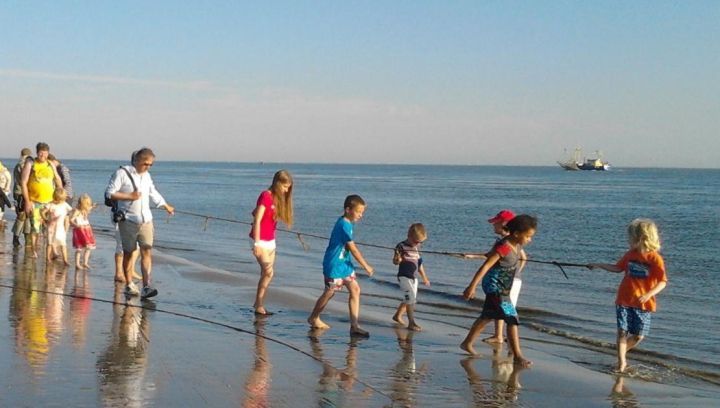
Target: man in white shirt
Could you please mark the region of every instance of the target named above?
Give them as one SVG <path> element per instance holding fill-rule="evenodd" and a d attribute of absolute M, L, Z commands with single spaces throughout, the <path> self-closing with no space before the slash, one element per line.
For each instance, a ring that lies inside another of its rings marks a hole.
<path fill-rule="evenodd" d="M 123 268 L 126 284 L 125 293 L 131 297 L 140 294 L 141 298 L 149 298 L 157 295 L 158 291 L 150 285 L 150 277 L 152 265 L 152 249 L 154 237 L 153 216 L 150 208 L 151 204 L 158 208 L 164 208 L 171 216 L 174 212 L 174 207 L 167 203 L 160 193 L 156 190 L 149 171 L 154 162 L 155 156 L 150 148 L 141 148 L 135 155 L 131 166 L 124 166 L 116 171 L 112 176 L 105 192 L 105 196 L 117 202 L 118 212 L 124 214 L 124 219 L 118 222 L 118 226 L 122 240 L 123 254 Z M 138 245 L 140 249 L 142 278 L 143 284 L 142 292 L 137 287 L 132 280 L 131 255 Z"/>

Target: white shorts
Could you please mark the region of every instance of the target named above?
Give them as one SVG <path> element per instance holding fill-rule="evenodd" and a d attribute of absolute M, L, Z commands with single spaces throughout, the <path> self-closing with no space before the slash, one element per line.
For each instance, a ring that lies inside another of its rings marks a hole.
<path fill-rule="evenodd" d="M 413 305 L 416 304 L 417 300 L 418 278 L 412 279 L 403 276 L 399 276 L 398 279 L 400 287 L 404 294 L 402 303 L 409 305 Z"/>
<path fill-rule="evenodd" d="M 522 284 L 522 280 L 514 277 L 513 282 L 509 295 L 512 305 L 516 307 Z"/>
<path fill-rule="evenodd" d="M 274 240 L 268 241 L 258 240 L 260 241 L 254 241 L 251 237 L 250 240 L 250 249 L 254 249 L 256 242 L 257 242 L 257 246 L 263 249 L 268 251 L 272 251 L 276 249 L 276 241 Z"/>

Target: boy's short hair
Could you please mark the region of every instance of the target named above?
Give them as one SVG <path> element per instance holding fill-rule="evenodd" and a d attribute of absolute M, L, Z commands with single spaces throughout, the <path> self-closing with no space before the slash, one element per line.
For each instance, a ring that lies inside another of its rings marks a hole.
<path fill-rule="evenodd" d="M 358 195 L 348 195 L 345 199 L 344 204 L 344 208 L 355 209 L 356 207 L 361 205 L 364 206 L 366 205 L 365 201 Z"/>
<path fill-rule="evenodd" d="M 408 237 L 412 238 L 418 241 L 422 241 L 426 239 L 427 235 L 425 226 L 421 223 L 413 223 L 409 228 L 408 233 Z"/>
<path fill-rule="evenodd" d="M 39 142 L 36 146 L 36 150 L 37 152 L 44 151 L 49 151 L 50 149 L 48 144 L 43 142 Z"/>

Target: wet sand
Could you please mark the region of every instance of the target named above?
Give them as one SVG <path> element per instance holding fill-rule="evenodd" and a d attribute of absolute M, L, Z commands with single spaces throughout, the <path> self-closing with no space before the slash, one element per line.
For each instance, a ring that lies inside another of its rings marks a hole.
<path fill-rule="evenodd" d="M 470 358 L 457 347 L 467 330 L 437 322 L 424 322 L 419 312 L 417 316 L 425 331 L 416 334 L 393 324 L 386 312 L 368 306 L 362 308 L 361 323 L 372 334 L 368 339 L 350 338 L 345 294 L 337 294 L 322 317 L 333 328 L 323 331 L 311 331 L 305 321 L 318 293 L 298 293 L 281 284 L 287 280 L 275 278 L 266 305 L 277 314 L 257 319 L 251 309 L 255 287 L 255 265 L 238 265 L 239 270 L 230 272 L 215 270 L 156 252 L 153 274 L 160 295 L 150 301 L 126 300 L 120 285 L 113 284 L 113 241 L 98 233 L 98 249 L 92 255 L 90 272 L 33 259 L 11 248 L 11 233 L 5 230 L 0 237 L 0 315 L 5 316 L 0 331 L 0 406 L 243 406 L 248 407 L 369 406 L 711 406 L 720 398 L 718 387 L 699 383 L 688 386 L 668 385 L 591 370 L 563 358 L 563 347 L 536 334 L 522 339 L 526 357 L 534 361 L 532 369 L 513 368 L 505 347 L 476 343 L 480 355 Z"/>

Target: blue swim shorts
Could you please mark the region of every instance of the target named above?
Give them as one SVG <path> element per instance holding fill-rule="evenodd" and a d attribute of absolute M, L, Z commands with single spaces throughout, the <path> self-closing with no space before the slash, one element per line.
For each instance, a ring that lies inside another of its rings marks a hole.
<path fill-rule="evenodd" d="M 647 336 L 650 330 L 652 312 L 636 308 L 616 305 L 616 311 L 617 325 L 618 329 L 634 335 Z"/>

